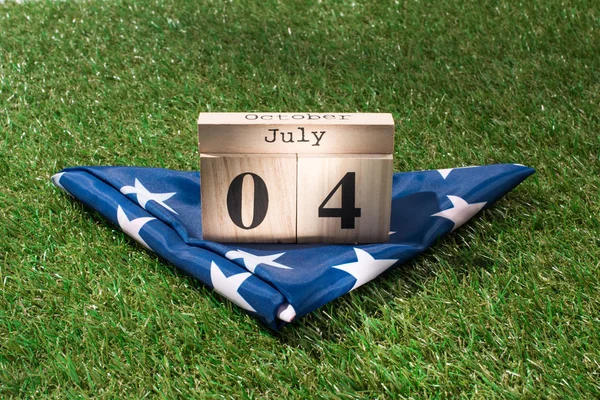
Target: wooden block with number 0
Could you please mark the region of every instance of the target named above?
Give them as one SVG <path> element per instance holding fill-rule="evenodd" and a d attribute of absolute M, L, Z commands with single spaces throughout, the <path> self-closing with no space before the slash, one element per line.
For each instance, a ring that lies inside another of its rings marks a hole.
<path fill-rule="evenodd" d="M 203 239 L 223 242 L 236 242 L 291 243 L 296 242 L 296 154 L 201 154 L 201 187 L 203 234 Z"/>
<path fill-rule="evenodd" d="M 298 154 L 297 186 L 297 243 L 321 242 L 338 243 L 369 243 L 384 242 L 388 240 L 390 223 L 393 161 L 391 154 L 376 155 L 370 154 L 326 155 L 310 154 Z"/>

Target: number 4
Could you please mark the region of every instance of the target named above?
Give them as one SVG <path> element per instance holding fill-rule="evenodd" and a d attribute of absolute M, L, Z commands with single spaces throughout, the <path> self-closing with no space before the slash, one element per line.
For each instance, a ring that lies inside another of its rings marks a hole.
<path fill-rule="evenodd" d="M 361 208 L 355 208 L 355 196 L 356 198 L 355 188 L 356 172 L 348 172 L 339 182 L 328 195 L 318 208 L 318 218 L 341 218 L 341 229 L 355 229 L 355 218 L 361 217 Z M 325 208 L 326 204 L 330 201 L 331 197 L 337 192 L 341 185 L 341 208 Z"/>

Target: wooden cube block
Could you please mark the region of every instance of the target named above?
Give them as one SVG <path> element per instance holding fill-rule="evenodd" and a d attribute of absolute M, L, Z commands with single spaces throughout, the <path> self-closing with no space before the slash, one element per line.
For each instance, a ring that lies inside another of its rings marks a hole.
<path fill-rule="evenodd" d="M 201 154 L 201 194 L 203 233 L 203 239 L 224 242 L 269 242 L 292 243 L 296 241 L 296 154 Z"/>
<path fill-rule="evenodd" d="M 391 114 L 345 113 L 201 113 L 198 120 L 199 148 L 201 155 L 201 182 L 203 238 L 223 242 L 375 243 L 388 241 L 390 220 L 393 161 L 394 124 Z"/>
<path fill-rule="evenodd" d="M 297 243 L 321 242 L 334 243 L 369 243 L 384 242 L 388 240 L 390 223 L 393 159 L 391 154 L 374 155 L 370 154 L 326 155 L 310 154 L 298 154 L 297 187 Z"/>

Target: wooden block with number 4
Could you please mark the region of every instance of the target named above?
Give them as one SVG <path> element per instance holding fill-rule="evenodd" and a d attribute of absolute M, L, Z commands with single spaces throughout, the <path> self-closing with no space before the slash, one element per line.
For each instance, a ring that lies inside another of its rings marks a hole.
<path fill-rule="evenodd" d="M 391 154 L 347 154 L 335 155 L 299 154 L 297 172 L 297 243 L 319 242 L 340 243 L 369 243 L 384 242 L 388 240 L 390 223 L 393 159 Z"/>
<path fill-rule="evenodd" d="M 201 154 L 201 195 L 203 234 L 203 239 L 221 242 L 235 242 L 296 243 L 296 154 Z"/>

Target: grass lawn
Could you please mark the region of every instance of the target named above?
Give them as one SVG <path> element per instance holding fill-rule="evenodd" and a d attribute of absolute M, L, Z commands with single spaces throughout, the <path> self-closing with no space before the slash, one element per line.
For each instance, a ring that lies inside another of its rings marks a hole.
<path fill-rule="evenodd" d="M 91 0 L 0 4 L 0 393 L 0 397 L 138 397 L 353 398 L 396 397 L 533 398 L 600 397 L 600 3 L 586 0 L 512 1 L 273 1 Z M 136 165 L 188 170 L 199 168 L 195 120 L 200 111 L 252 111 L 392 112 L 396 121 L 395 170 L 402 171 L 509 162 L 533 166 L 539 172 L 474 221 L 445 238 L 424 255 L 273 334 L 248 315 L 201 284 L 181 274 L 51 185 L 49 177 L 64 167 L 79 165 Z"/>

